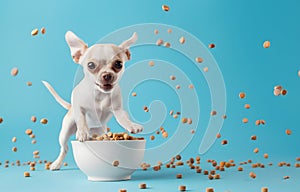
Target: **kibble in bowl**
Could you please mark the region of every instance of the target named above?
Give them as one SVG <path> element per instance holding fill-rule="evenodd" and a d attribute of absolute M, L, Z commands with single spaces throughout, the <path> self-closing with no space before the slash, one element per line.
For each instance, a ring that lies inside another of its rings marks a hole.
<path fill-rule="evenodd" d="M 75 141 L 71 141 L 72 145 L 75 162 L 82 172 L 83 172 L 88 176 L 88 180 L 93 181 L 108 181 L 129 180 L 133 172 L 139 167 L 142 162 L 144 155 L 146 140 L 142 138 L 136 138 L 131 136 L 126 133 L 113 133 L 109 132 L 109 133 L 98 136 L 94 135 L 93 140 L 83 142 Z M 118 163 L 116 167 L 116 162 Z"/>

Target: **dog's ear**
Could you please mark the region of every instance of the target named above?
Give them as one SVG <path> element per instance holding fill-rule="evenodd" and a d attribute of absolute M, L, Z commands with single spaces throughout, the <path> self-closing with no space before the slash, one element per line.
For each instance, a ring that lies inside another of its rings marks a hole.
<path fill-rule="evenodd" d="M 65 37 L 67 43 L 70 49 L 72 58 L 73 58 L 74 62 L 78 63 L 81 56 L 84 54 L 88 47 L 86 43 L 84 42 L 72 32 L 71 31 L 67 31 L 69 32 L 66 32 Z"/>
<path fill-rule="evenodd" d="M 120 47 L 126 50 L 126 52 L 125 52 L 127 56 L 128 60 L 130 60 L 130 53 L 129 49 L 131 45 L 135 43 L 137 41 L 138 37 L 136 32 L 134 32 L 132 36 L 127 40 L 120 44 L 119 47 Z"/>

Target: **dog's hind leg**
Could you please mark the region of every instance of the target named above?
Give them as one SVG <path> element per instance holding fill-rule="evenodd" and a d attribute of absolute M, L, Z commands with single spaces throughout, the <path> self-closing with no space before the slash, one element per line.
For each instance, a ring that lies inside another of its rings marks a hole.
<path fill-rule="evenodd" d="M 61 167 L 64 159 L 67 153 L 68 149 L 68 141 L 71 135 L 75 134 L 76 130 L 76 124 L 71 114 L 71 110 L 69 110 L 67 114 L 65 116 L 62 123 L 62 128 L 59 137 L 60 151 L 59 155 L 55 161 L 51 164 L 50 169 L 51 170 L 59 170 Z"/>

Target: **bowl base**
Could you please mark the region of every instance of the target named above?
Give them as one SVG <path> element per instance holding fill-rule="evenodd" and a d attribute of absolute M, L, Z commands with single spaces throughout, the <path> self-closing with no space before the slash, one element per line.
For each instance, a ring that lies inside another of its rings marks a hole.
<path fill-rule="evenodd" d="M 94 182 L 101 181 L 116 181 L 129 180 L 131 179 L 131 175 L 121 178 L 112 178 L 98 177 L 88 177 L 88 180 L 91 181 L 96 181 Z"/>

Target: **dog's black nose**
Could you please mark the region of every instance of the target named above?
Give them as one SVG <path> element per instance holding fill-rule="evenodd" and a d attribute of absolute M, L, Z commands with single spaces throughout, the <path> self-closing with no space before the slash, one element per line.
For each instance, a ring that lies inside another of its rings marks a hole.
<path fill-rule="evenodd" d="M 106 82 L 110 82 L 111 81 L 113 77 L 111 73 L 103 73 L 102 76 L 102 80 Z"/>

